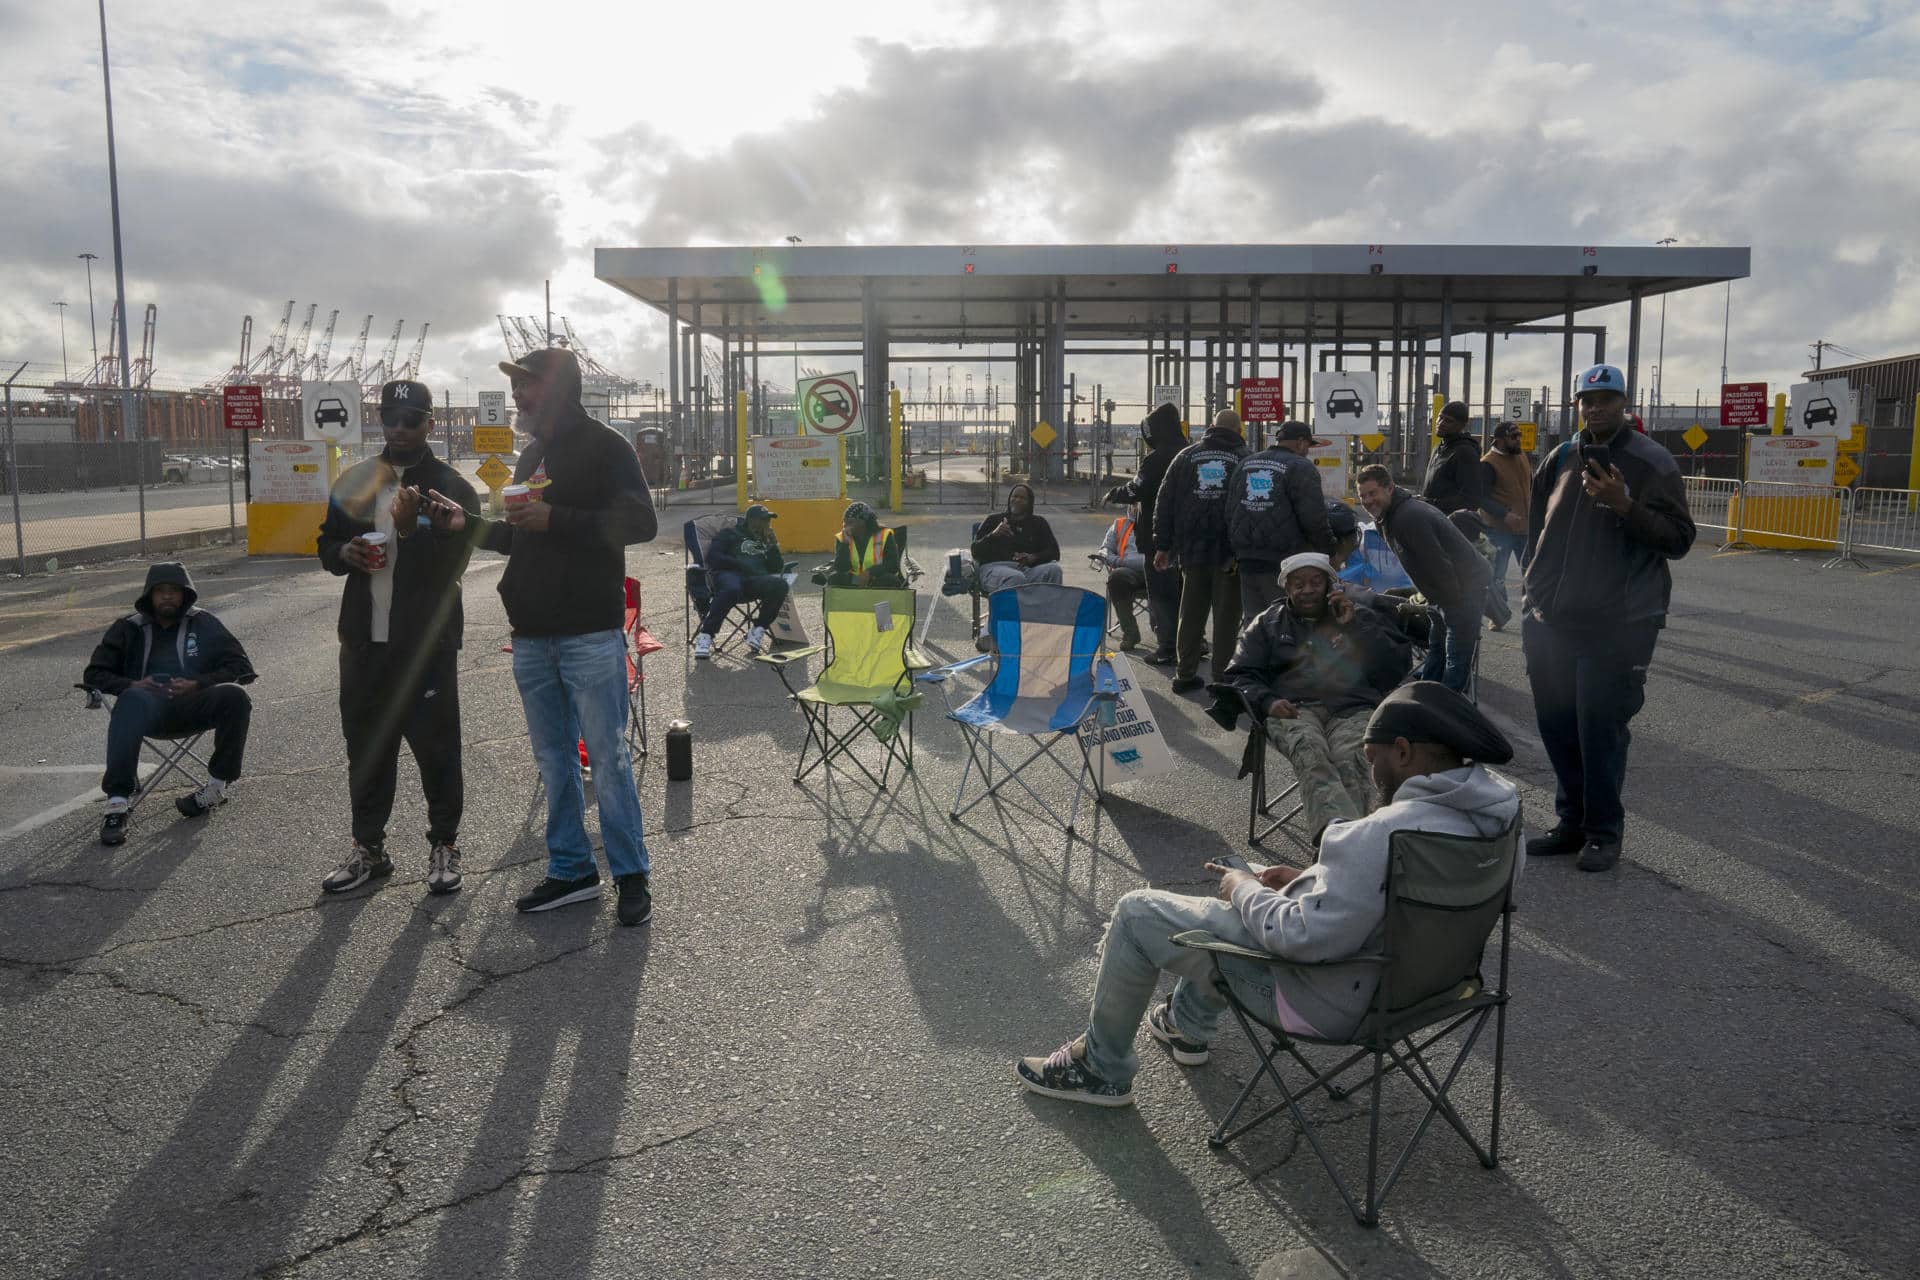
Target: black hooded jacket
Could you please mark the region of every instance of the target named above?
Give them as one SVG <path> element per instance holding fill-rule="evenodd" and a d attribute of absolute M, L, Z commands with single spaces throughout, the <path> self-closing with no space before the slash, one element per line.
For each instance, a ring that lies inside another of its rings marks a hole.
<path fill-rule="evenodd" d="M 1300 551 L 1332 552 L 1333 541 L 1317 467 L 1311 460 L 1286 448 L 1277 446 L 1246 456 L 1231 479 L 1227 521 L 1229 540 L 1235 557 L 1243 561 L 1275 564 Z"/>
<path fill-rule="evenodd" d="M 1454 435 L 1443 437 L 1428 462 L 1421 495 L 1443 513 L 1449 515 L 1458 510 L 1476 511 L 1483 505 L 1486 495 L 1486 476 L 1479 447 L 1469 433 L 1463 431 Z"/>
<path fill-rule="evenodd" d="M 969 550 L 976 565 L 1010 561 L 1018 554 L 1023 552 L 1031 556 L 1033 566 L 1058 561 L 1060 552 L 1056 536 L 1045 518 L 1031 512 L 1015 525 L 1008 510 L 991 514 L 982 521 Z M 1014 488 L 1026 488 L 1030 499 L 1033 495 L 1030 486 L 1017 485 L 1009 489 L 1009 503 Z"/>
<path fill-rule="evenodd" d="M 179 669 L 185 676 L 196 680 L 203 688 L 222 683 L 248 684 L 257 676 L 244 649 L 212 613 L 196 608 L 197 593 L 185 565 L 178 562 L 164 562 L 151 565 L 134 613 L 115 622 L 96 647 L 82 677 L 82 685 L 116 697 L 148 674 L 157 626 L 152 614 L 151 596 L 155 586 L 170 583 L 183 588 L 183 604 L 173 638 Z"/>
<path fill-rule="evenodd" d="M 1149 415 L 1145 424 L 1145 433 L 1149 451 L 1142 460 L 1133 479 L 1110 493 L 1108 501 L 1138 504 L 1140 509 L 1136 535 L 1142 548 L 1154 547 L 1153 533 L 1158 493 L 1170 464 L 1187 442 L 1181 431 L 1179 413 L 1171 404 L 1161 404 Z"/>
<path fill-rule="evenodd" d="M 1378 527 L 1414 585 L 1429 602 L 1446 610 L 1481 609 L 1492 574 L 1488 562 L 1453 524 L 1430 502 L 1396 485 L 1391 501 L 1379 520 Z"/>
<path fill-rule="evenodd" d="M 502 521 L 483 521 L 479 546 L 510 556 L 498 588 L 514 634 L 534 636 L 568 636 L 618 629 L 624 624 L 626 546 L 653 540 L 658 528 L 647 482 L 634 449 L 620 433 L 589 416 L 581 405 L 578 366 L 568 359 L 556 365 L 550 394 L 558 400 L 558 415 L 547 438 L 538 435 L 516 464 L 514 479 L 521 484 L 543 478 L 542 499 L 552 507 L 551 524 L 546 533 L 523 532 Z"/>
<path fill-rule="evenodd" d="M 477 496 L 471 484 L 428 449 L 420 461 L 406 468 L 403 479 L 409 486 L 436 491 L 458 503 L 468 513 L 469 527 L 457 533 L 434 530 L 423 515 L 415 530 L 395 531 L 400 544 L 393 549 L 393 584 L 388 633 L 389 642 L 408 648 L 460 648 L 463 634 L 462 579 L 475 540 L 482 535 Z M 364 645 L 372 641 L 373 575 L 353 570 L 340 555 L 347 542 L 375 529 L 375 504 L 389 488 L 395 471 L 384 452 L 343 472 L 334 485 L 317 544 L 318 557 L 325 570 L 347 578 L 337 624 L 338 637 L 346 645 Z"/>
<path fill-rule="evenodd" d="M 1168 552 L 1184 566 L 1225 565 L 1233 556 L 1228 533 L 1229 497 L 1238 466 L 1249 450 L 1239 432 L 1210 427 L 1200 441 L 1182 450 L 1171 463 L 1161 484 L 1153 533 L 1155 550 Z"/>
<path fill-rule="evenodd" d="M 1622 517 L 1585 496 L 1578 445 L 1591 437 L 1584 431 L 1549 454 L 1533 478 L 1524 574 L 1524 608 L 1535 618 L 1555 626 L 1596 627 L 1664 619 L 1669 607 L 1672 582 L 1668 561 L 1686 556 L 1697 535 L 1688 507 L 1683 479 L 1670 452 L 1641 433 L 1619 429 L 1609 442 L 1612 464 L 1625 478 L 1632 505 Z"/>

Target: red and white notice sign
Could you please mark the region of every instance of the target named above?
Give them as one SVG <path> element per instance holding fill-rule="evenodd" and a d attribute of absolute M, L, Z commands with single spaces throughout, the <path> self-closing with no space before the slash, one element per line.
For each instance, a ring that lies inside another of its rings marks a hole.
<path fill-rule="evenodd" d="M 1239 384 L 1242 400 L 1242 419 L 1247 422 L 1271 423 L 1285 421 L 1286 411 L 1282 377 L 1243 379 Z"/>
<path fill-rule="evenodd" d="M 1767 400 L 1767 384 L 1763 382 L 1723 383 L 1720 404 L 1720 424 L 1724 427 L 1753 427 L 1766 425 L 1769 419 L 1769 408 Z"/>
<path fill-rule="evenodd" d="M 223 388 L 223 419 L 225 428 L 231 430 L 263 430 L 265 426 L 264 388 L 258 385 L 230 385 Z"/>

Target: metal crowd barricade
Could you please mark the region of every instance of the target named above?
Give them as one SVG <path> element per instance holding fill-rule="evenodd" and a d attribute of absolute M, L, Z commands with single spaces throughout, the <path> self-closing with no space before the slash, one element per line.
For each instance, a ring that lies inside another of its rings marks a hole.
<path fill-rule="evenodd" d="M 1721 529 L 1731 534 L 1733 530 L 1733 498 L 1739 494 L 1740 482 L 1736 479 L 1699 476 L 1683 476 L 1689 511 L 1698 527 Z"/>
<path fill-rule="evenodd" d="M 1861 488 L 1853 491 L 1851 516 L 1841 560 L 1853 560 L 1852 553 L 1856 548 L 1915 553 L 1920 553 L 1920 490 Z"/>
<path fill-rule="evenodd" d="M 1742 483 L 1736 523 L 1756 545 L 1792 550 L 1836 549 L 1844 559 L 1845 538 L 1853 497 L 1850 490 L 1829 485 L 1750 480 Z"/>

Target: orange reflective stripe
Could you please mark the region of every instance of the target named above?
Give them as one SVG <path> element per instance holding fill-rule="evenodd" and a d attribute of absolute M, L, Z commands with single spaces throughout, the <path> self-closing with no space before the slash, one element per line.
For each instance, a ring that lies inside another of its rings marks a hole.
<path fill-rule="evenodd" d="M 869 571 L 883 561 L 885 549 L 892 535 L 892 529 L 882 526 L 876 535 L 870 538 L 864 551 L 851 541 L 847 542 L 850 561 L 855 572 Z M 846 536 L 844 530 L 839 536 L 845 542 Z"/>
<path fill-rule="evenodd" d="M 1127 554 L 1129 545 L 1134 528 L 1134 522 L 1124 517 L 1116 519 L 1116 527 L 1118 534 L 1116 541 L 1117 551 L 1117 559 L 1124 560 Z"/>

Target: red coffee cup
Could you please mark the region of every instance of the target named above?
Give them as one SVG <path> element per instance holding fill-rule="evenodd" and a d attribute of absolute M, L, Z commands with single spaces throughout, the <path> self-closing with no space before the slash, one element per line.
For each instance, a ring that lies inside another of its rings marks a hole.
<path fill-rule="evenodd" d="M 503 503 L 510 508 L 523 505 L 534 500 L 534 495 L 529 486 L 522 484 L 512 484 L 504 487 L 501 491 Z"/>
<path fill-rule="evenodd" d="M 387 565 L 387 544 L 389 535 L 383 532 L 374 531 L 362 535 L 362 540 L 366 544 L 368 552 L 369 568 L 376 572 L 384 569 Z"/>

